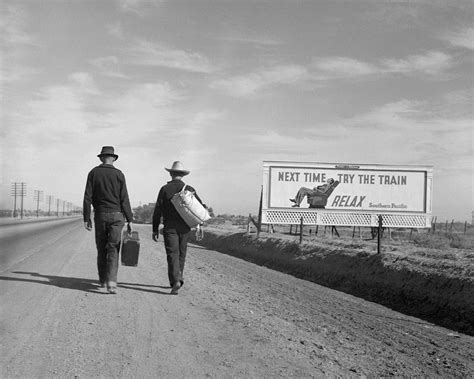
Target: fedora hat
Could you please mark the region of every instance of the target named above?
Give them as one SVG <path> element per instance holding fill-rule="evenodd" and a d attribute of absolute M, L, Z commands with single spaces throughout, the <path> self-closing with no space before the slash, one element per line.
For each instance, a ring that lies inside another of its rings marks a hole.
<path fill-rule="evenodd" d="M 190 172 L 189 170 L 185 170 L 183 165 L 182 162 L 178 161 L 173 162 L 173 163 L 171 168 L 165 168 L 168 172 L 172 172 L 181 173 L 184 177 L 184 175 L 188 175 Z"/>
<path fill-rule="evenodd" d="M 118 159 L 118 155 L 114 153 L 114 147 L 112 146 L 103 146 L 101 151 L 98 157 L 105 156 L 113 156 L 115 159 L 116 160 Z"/>

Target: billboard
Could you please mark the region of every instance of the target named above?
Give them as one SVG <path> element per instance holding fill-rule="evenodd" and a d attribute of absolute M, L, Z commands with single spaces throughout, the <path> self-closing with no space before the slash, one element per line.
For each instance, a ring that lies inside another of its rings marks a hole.
<path fill-rule="evenodd" d="M 431 213 L 432 168 L 428 166 L 401 166 L 302 162 L 292 162 L 264 161 L 264 201 L 263 205 L 265 209 L 275 209 L 290 208 L 294 210 L 299 209 L 309 209 L 335 211 L 366 212 Z"/>

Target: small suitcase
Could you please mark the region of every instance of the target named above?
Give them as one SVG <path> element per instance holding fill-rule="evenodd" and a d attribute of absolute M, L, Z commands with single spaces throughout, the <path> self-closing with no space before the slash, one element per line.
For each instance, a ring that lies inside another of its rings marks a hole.
<path fill-rule="evenodd" d="M 121 255 L 121 261 L 122 265 L 127 266 L 137 266 L 138 264 L 140 243 L 139 236 L 137 231 L 133 231 L 130 235 L 125 230 L 123 233 Z"/>

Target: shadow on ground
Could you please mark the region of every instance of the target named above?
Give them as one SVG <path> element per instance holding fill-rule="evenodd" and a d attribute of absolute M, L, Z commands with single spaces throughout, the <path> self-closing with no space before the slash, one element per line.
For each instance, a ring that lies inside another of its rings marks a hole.
<path fill-rule="evenodd" d="M 52 286 L 69 289 L 101 294 L 108 294 L 107 291 L 101 288 L 97 280 L 73 277 L 46 275 L 36 272 L 18 271 L 14 271 L 13 274 L 28 275 L 28 277 L 6 276 L 0 276 L 0 280 L 5 281 L 11 281 L 33 283 Z M 118 282 L 118 287 L 139 291 L 169 295 L 169 292 L 164 292 L 154 288 L 161 288 L 159 289 L 171 288 L 165 286 L 151 285 L 136 283 L 126 283 Z"/>

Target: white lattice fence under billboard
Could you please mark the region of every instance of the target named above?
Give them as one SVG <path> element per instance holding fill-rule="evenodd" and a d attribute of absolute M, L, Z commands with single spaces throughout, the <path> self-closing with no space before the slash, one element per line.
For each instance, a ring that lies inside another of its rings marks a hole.
<path fill-rule="evenodd" d="M 420 228 L 429 227 L 430 225 L 426 215 L 414 215 L 392 214 L 383 214 L 383 226 L 388 227 L 401 227 Z"/>
<path fill-rule="evenodd" d="M 262 215 L 262 224 L 301 224 L 301 216 L 305 225 L 354 226 L 361 226 L 374 227 L 378 226 L 378 216 L 381 215 L 384 227 L 396 227 L 419 228 L 430 227 L 429 215 L 425 214 L 394 214 L 346 212 L 342 212 L 323 210 L 294 209 L 290 210 L 286 209 L 281 209 L 277 210 L 263 210 Z"/>
<path fill-rule="evenodd" d="M 300 224 L 301 220 L 302 216 L 304 224 L 309 225 L 317 225 L 317 212 L 304 211 L 278 210 L 273 210 L 271 211 L 263 211 L 262 218 L 262 223 L 273 224 Z"/>
<path fill-rule="evenodd" d="M 320 212 L 319 215 L 320 225 L 348 226 L 346 225 L 354 226 L 371 225 L 371 214 L 363 213 L 326 213 Z"/>

